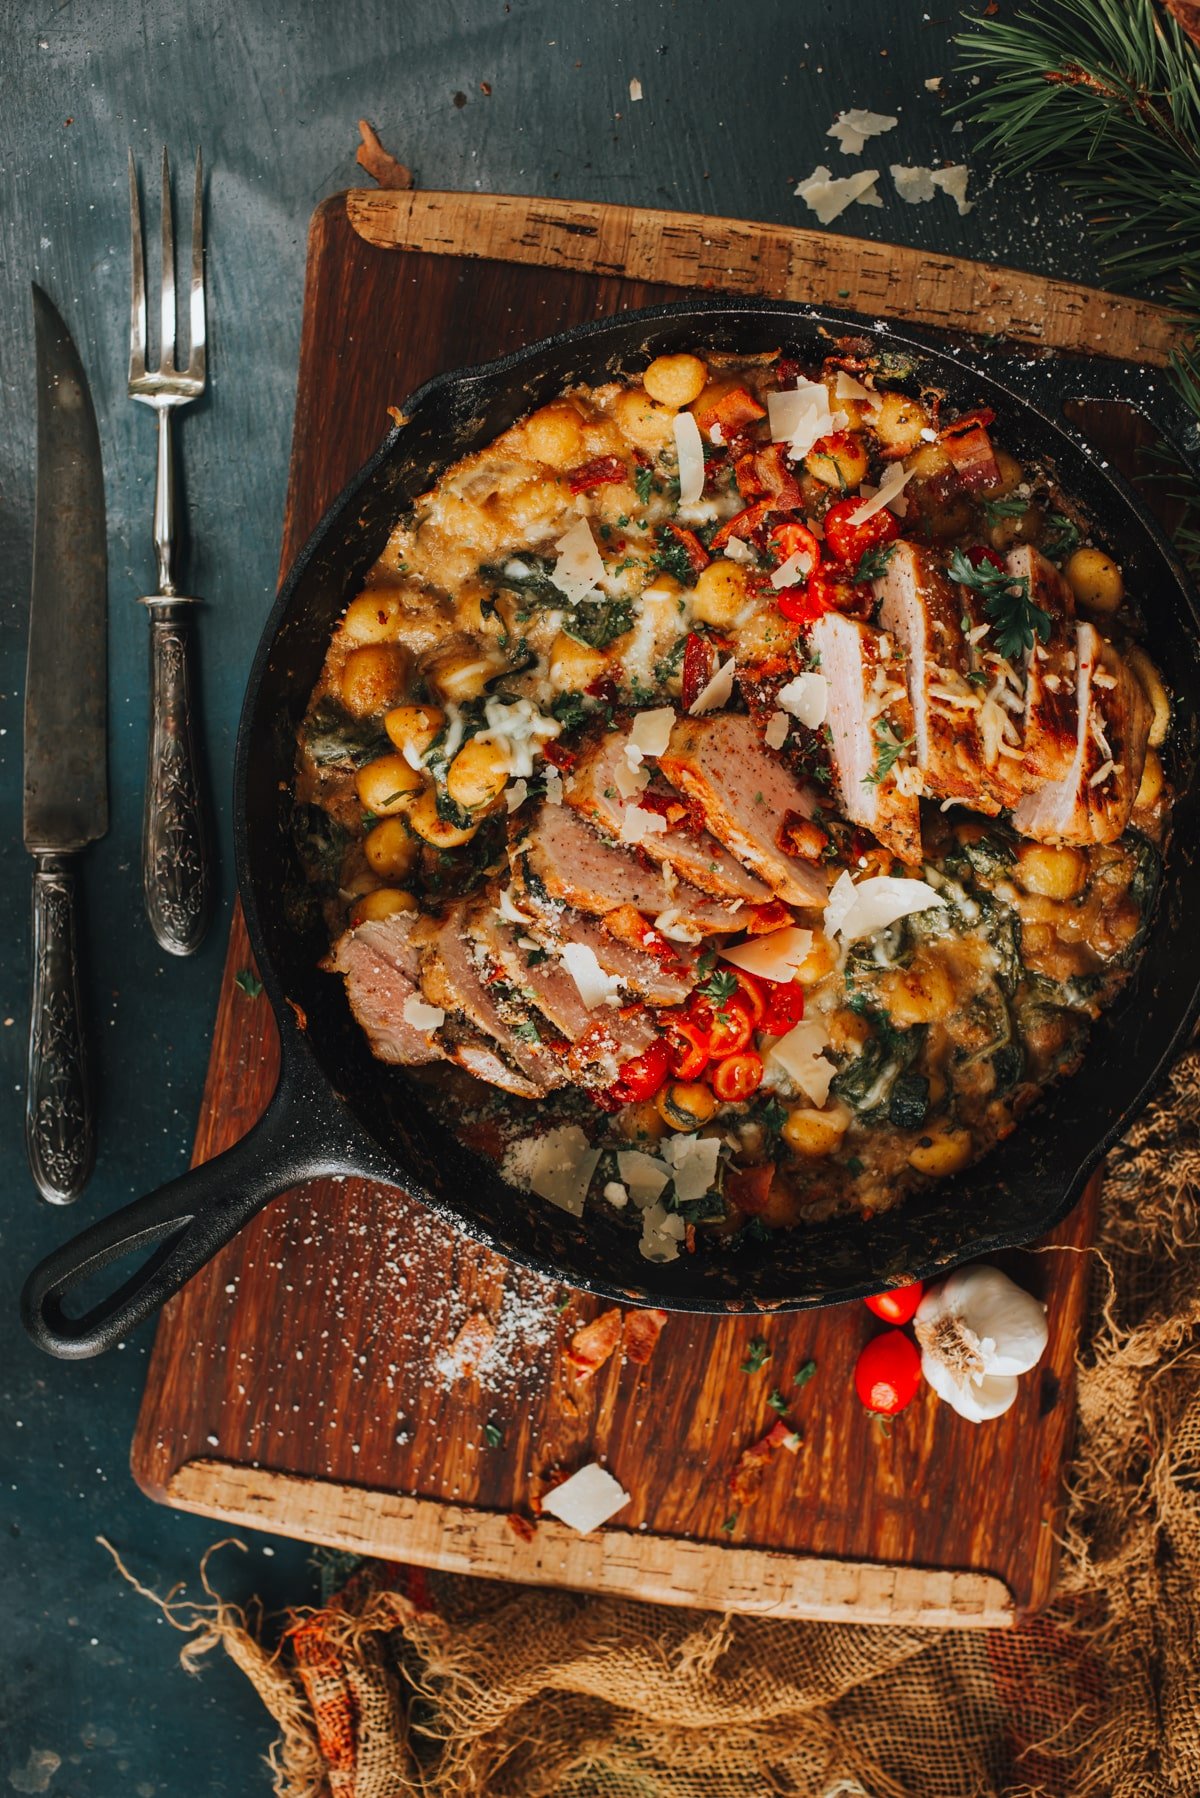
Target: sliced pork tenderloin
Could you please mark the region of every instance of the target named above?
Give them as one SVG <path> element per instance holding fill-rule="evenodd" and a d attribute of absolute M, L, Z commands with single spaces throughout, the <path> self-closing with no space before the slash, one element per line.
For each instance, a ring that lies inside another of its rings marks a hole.
<path fill-rule="evenodd" d="M 724 902 L 700 892 L 622 846 L 606 840 L 578 813 L 568 806 L 541 805 L 528 822 L 511 827 L 509 854 L 512 866 L 521 866 L 523 884 L 571 907 L 601 917 L 631 906 L 650 920 L 669 910 L 675 913 L 685 929 L 702 936 L 737 931 L 743 907 L 740 901 Z"/>
<path fill-rule="evenodd" d="M 1144 767 L 1151 713 L 1139 682 L 1118 653 L 1088 622 L 1075 625 L 1077 730 L 1072 766 L 1061 780 L 1041 784 L 1014 809 L 1013 824 L 1020 834 L 1043 842 L 1080 845 L 1115 841 L 1127 827 Z"/>
<path fill-rule="evenodd" d="M 583 755 L 564 787 L 564 798 L 608 836 L 620 840 L 627 804 L 665 810 L 663 800 L 683 804 L 666 783 L 652 779 L 644 794 L 637 791 L 629 777 L 633 774 L 626 756 L 627 732 L 605 735 Z M 765 904 L 773 897 L 772 891 L 707 831 L 693 825 L 686 817 L 663 832 L 646 834 L 638 846 L 652 860 L 670 865 L 681 879 L 718 898 Z M 653 762 L 646 771 L 653 773 Z"/>
<path fill-rule="evenodd" d="M 451 906 L 441 918 L 422 918 L 413 933 L 413 941 L 421 946 L 421 987 L 428 1002 L 462 1018 L 473 1030 L 491 1040 L 507 1068 L 514 1070 L 522 1089 L 530 1086 L 539 1094 L 564 1083 L 565 1076 L 559 1061 L 548 1044 L 526 1041 L 506 1018 L 475 960 L 466 927 L 467 906 L 461 902 Z M 490 1076 L 494 1084 L 505 1085 L 512 1091 L 521 1090 L 510 1082 Z M 468 1064 L 451 1050 L 451 1058 Z"/>
<path fill-rule="evenodd" d="M 1037 640 L 1025 660 L 1025 703 L 1021 723 L 1025 786 L 1032 791 L 1041 783 L 1067 779 L 1075 759 L 1078 731 L 1076 650 L 1073 591 L 1058 570 L 1036 549 L 1025 544 L 1009 552 L 1005 566 L 1016 579 L 1027 581 L 1030 598 L 1050 619 L 1049 637 Z"/>
<path fill-rule="evenodd" d="M 922 859 L 919 806 L 923 779 L 912 758 L 914 718 L 907 694 L 904 666 L 889 635 L 836 611 L 822 615 L 811 627 L 809 642 L 829 685 L 828 721 L 838 793 L 845 817 L 871 831 L 882 844 L 907 865 L 917 865 Z"/>
<path fill-rule="evenodd" d="M 976 810 L 994 815 L 1012 802 L 991 780 L 979 720 L 982 698 L 979 685 L 969 677 L 977 671 L 963 626 L 964 604 L 959 591 L 943 572 L 932 552 L 902 539 L 894 545 L 884 574 L 872 584 L 879 606 L 879 623 L 907 656 L 908 688 L 914 723 L 916 759 L 928 796 L 967 802 Z"/>
<path fill-rule="evenodd" d="M 829 883 L 822 865 L 805 861 L 780 845 L 790 818 L 813 819 L 819 808 L 816 792 L 796 779 L 761 739 L 750 717 L 728 712 L 678 720 L 666 751 L 658 760 L 664 776 L 699 809 L 709 832 L 767 884 L 777 897 L 797 907 L 819 907 L 827 901 Z"/>
<path fill-rule="evenodd" d="M 698 950 L 689 943 L 665 938 L 666 948 L 659 955 L 641 950 L 614 936 L 603 919 L 545 899 L 544 893 L 535 894 L 522 884 L 519 873 L 513 875 L 508 890 L 511 903 L 527 917 L 522 933 L 549 952 L 557 954 L 564 943 L 576 942 L 592 950 L 603 973 L 620 976 L 630 992 L 649 1005 L 670 1007 L 684 1003 L 695 985 Z"/>

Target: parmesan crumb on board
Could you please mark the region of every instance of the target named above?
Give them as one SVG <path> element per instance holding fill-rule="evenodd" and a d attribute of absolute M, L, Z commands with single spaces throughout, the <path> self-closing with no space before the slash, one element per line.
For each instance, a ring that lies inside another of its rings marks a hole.
<path fill-rule="evenodd" d="M 597 1463 L 590 1463 L 548 1492 L 541 1501 L 541 1510 L 556 1517 L 581 1534 L 590 1533 L 628 1504 L 630 1496 L 615 1478 Z"/>
<path fill-rule="evenodd" d="M 817 167 L 809 177 L 799 183 L 793 192 L 814 212 L 820 224 L 828 224 L 838 217 L 853 203 L 881 207 L 882 201 L 875 188 L 880 171 L 875 169 L 865 169 L 851 176 L 835 179 L 828 168 L 822 165 Z"/>
<path fill-rule="evenodd" d="M 881 135 L 895 128 L 899 122 L 897 117 L 856 108 L 840 112 L 826 134 L 837 139 L 843 154 L 856 155 L 861 153 L 868 138 Z"/>
<path fill-rule="evenodd" d="M 636 78 L 630 78 L 629 87 L 629 98 L 631 102 L 639 102 L 643 100 L 643 88 L 640 79 Z"/>

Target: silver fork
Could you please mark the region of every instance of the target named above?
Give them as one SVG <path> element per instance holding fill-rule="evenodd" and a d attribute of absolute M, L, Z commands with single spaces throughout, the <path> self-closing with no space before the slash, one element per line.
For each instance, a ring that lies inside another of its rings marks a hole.
<path fill-rule="evenodd" d="M 192 227 L 188 364 L 180 371 L 175 358 L 176 311 L 171 190 L 166 148 L 162 158 L 162 256 L 159 364 L 147 371 L 147 316 L 143 243 L 136 166 L 129 151 L 132 293 L 128 390 L 130 397 L 155 409 L 157 416 L 157 470 L 153 533 L 157 562 L 157 592 L 144 598 L 151 627 L 150 728 L 144 809 L 142 867 L 145 908 L 157 942 L 172 954 L 189 955 L 199 947 L 211 916 L 213 887 L 206 802 L 203 790 L 193 705 L 191 609 L 199 602 L 178 592 L 174 580 L 175 492 L 171 412 L 203 394 L 206 377 L 201 155 L 197 152 Z"/>

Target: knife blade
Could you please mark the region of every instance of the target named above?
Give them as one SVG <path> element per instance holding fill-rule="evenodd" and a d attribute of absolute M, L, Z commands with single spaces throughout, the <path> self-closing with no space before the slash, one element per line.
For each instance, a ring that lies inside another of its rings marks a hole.
<path fill-rule="evenodd" d="M 107 831 L 107 569 L 105 503 L 99 437 L 87 380 L 70 333 L 47 295 L 34 284 L 37 453 L 34 547 L 24 721 L 24 844 L 33 857 L 33 973 L 26 1104 L 26 1141 L 31 1170 L 41 1195 L 50 1202 L 69 1203 L 83 1190 L 95 1159 L 95 1126 L 81 1000 L 76 922 L 77 860 L 80 851 Z"/>

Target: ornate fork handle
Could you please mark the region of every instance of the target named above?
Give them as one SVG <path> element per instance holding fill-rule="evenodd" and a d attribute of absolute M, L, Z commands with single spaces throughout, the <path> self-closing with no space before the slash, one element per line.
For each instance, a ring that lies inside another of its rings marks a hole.
<path fill-rule="evenodd" d="M 199 947 L 211 915 L 213 886 L 207 822 L 194 721 L 192 666 L 193 635 L 189 610 L 197 602 L 178 595 L 156 595 L 144 600 L 150 619 L 150 720 L 143 834 L 143 885 L 147 914 L 156 939 L 168 952 L 188 956 Z"/>
<path fill-rule="evenodd" d="M 72 858 L 40 851 L 34 856 L 33 911 L 33 978 L 26 1102 L 26 1141 L 31 1168 L 41 1196 L 52 1203 L 70 1203 L 86 1185 L 95 1161 L 95 1122 L 83 1025 L 75 914 L 76 878 Z"/>

